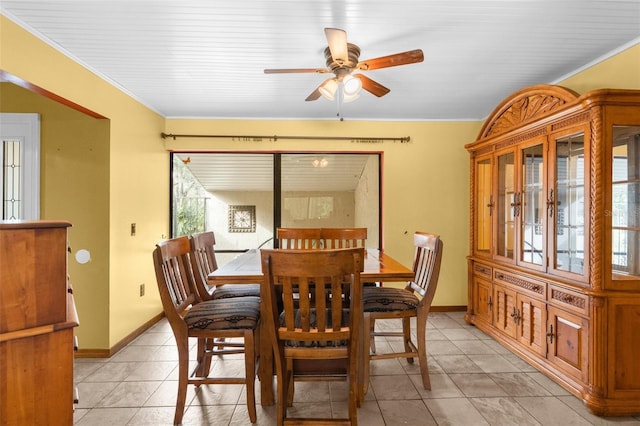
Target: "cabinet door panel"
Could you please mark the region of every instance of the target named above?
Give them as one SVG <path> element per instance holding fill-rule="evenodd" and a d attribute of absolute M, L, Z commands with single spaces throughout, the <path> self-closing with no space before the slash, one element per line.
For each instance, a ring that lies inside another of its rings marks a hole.
<path fill-rule="evenodd" d="M 496 249 L 496 256 L 513 263 L 515 250 L 515 219 L 518 212 L 515 179 L 515 153 L 511 151 L 497 156 L 497 211 L 496 238 L 497 242 Z"/>
<path fill-rule="evenodd" d="M 607 220 L 612 228 L 611 242 L 613 279 L 617 288 L 624 287 L 638 289 L 637 282 L 640 278 L 640 126 L 613 126 L 613 149 L 611 161 L 611 182 L 612 213 Z"/>
<path fill-rule="evenodd" d="M 543 356 L 546 354 L 546 338 L 545 334 L 546 316 L 546 304 L 541 301 L 529 298 L 519 294 L 517 299 L 518 309 L 520 316 L 518 324 L 518 339 L 524 346 L 537 353 Z"/>
<path fill-rule="evenodd" d="M 520 173 L 521 177 L 520 216 L 520 230 L 518 263 L 533 269 L 544 270 L 546 266 L 545 233 L 546 220 L 545 197 L 545 146 L 543 142 L 523 148 L 520 153 L 521 163 Z"/>
<path fill-rule="evenodd" d="M 553 165 L 550 169 L 553 185 L 548 193 L 549 239 L 551 252 L 549 268 L 551 272 L 556 274 L 584 280 L 588 269 L 588 256 L 584 256 L 588 237 L 587 221 L 588 195 L 585 191 L 588 175 L 588 146 L 584 143 L 587 133 L 580 127 L 553 136 Z"/>
<path fill-rule="evenodd" d="M 487 324 L 492 324 L 492 311 L 493 299 L 491 283 L 479 277 L 475 277 L 474 282 L 474 289 L 476 296 L 474 299 L 474 313 L 476 322 L 483 322 Z"/>
<path fill-rule="evenodd" d="M 494 208 L 494 204 L 492 186 L 492 164 L 491 157 L 476 160 L 475 165 L 475 183 L 476 187 L 475 202 L 475 226 L 474 245 L 475 253 L 480 256 L 490 257 L 492 244 L 492 219 Z"/>
<path fill-rule="evenodd" d="M 549 361 L 562 370 L 580 380 L 586 381 L 588 325 L 588 321 L 582 318 L 550 306 L 548 310 L 549 321 L 548 326 L 549 350 L 548 357 Z"/>
<path fill-rule="evenodd" d="M 494 284 L 493 289 L 494 324 L 499 330 L 515 338 L 517 329 L 514 317 L 516 314 L 516 295 L 514 291 L 501 286 Z"/>

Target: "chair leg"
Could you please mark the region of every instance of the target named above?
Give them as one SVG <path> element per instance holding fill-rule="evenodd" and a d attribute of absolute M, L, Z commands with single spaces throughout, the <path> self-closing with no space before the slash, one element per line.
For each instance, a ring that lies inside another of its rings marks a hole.
<path fill-rule="evenodd" d="M 430 390 L 431 388 L 428 367 L 426 347 L 426 330 L 427 316 L 426 314 L 422 315 L 419 312 L 416 319 L 417 321 L 417 345 L 420 369 L 424 388 Z"/>
<path fill-rule="evenodd" d="M 404 351 L 406 352 L 413 352 L 410 344 L 411 340 L 410 317 L 404 317 L 402 320 L 403 325 L 403 329 Z M 413 364 L 415 358 L 407 358 L 407 362 L 410 364 Z"/>
<path fill-rule="evenodd" d="M 290 358 L 286 358 L 286 375 L 288 379 L 287 384 L 287 407 L 293 406 L 294 392 L 294 381 L 293 364 L 293 360 Z"/>
<path fill-rule="evenodd" d="M 349 391 L 348 400 L 348 414 L 351 426 L 357 426 L 357 418 L 358 408 L 360 405 L 360 398 L 358 394 L 359 389 L 358 380 L 358 361 L 352 356 L 348 361 L 349 365 L 348 378 L 348 387 Z"/>
<path fill-rule="evenodd" d="M 184 414 L 189 372 L 189 355 L 188 340 L 184 339 L 182 342 L 177 342 L 178 355 L 179 359 L 179 369 L 178 388 L 174 418 L 174 425 L 180 425 Z"/>
<path fill-rule="evenodd" d="M 276 367 L 279 370 L 276 375 L 277 379 L 276 401 L 277 421 L 277 425 L 280 426 L 284 424 L 284 419 L 286 418 L 287 404 L 287 396 L 288 382 L 287 377 L 288 373 L 285 366 L 281 365 Z"/>
<path fill-rule="evenodd" d="M 256 412 L 255 393 L 255 381 L 256 369 L 255 364 L 256 360 L 255 351 L 254 330 L 246 330 L 244 334 L 244 346 L 246 389 L 246 394 L 249 417 L 251 423 L 255 423 L 257 418 Z"/>
<path fill-rule="evenodd" d="M 370 356 L 372 337 L 365 335 L 362 340 L 363 342 L 362 364 L 360 369 L 359 378 L 360 385 L 359 400 L 362 403 L 368 391 L 369 384 L 370 364 L 371 361 Z M 366 312 L 363 319 L 363 330 L 369 330 L 373 327 L 374 321 Z"/>
<path fill-rule="evenodd" d="M 204 372 L 203 374 L 204 366 L 205 352 L 206 348 L 206 344 L 207 338 L 198 338 L 197 341 L 197 356 L 196 354 L 197 368 L 195 375 L 198 377 L 204 377 Z"/>
<path fill-rule="evenodd" d="M 371 326 L 369 331 L 370 337 L 370 347 L 371 353 L 376 353 L 375 338 L 374 334 L 375 330 L 375 319 L 370 319 Z M 364 329 L 367 330 L 367 328 Z"/>

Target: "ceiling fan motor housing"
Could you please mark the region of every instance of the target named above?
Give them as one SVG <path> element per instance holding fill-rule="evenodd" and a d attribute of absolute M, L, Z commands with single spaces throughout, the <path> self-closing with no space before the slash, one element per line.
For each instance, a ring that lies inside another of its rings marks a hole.
<path fill-rule="evenodd" d="M 341 59 L 334 60 L 329 47 L 325 48 L 324 53 L 327 67 L 334 72 L 341 68 L 346 68 L 350 70 L 356 67 L 358 63 L 360 54 L 360 49 L 356 44 L 347 43 L 348 58 L 344 61 Z"/>

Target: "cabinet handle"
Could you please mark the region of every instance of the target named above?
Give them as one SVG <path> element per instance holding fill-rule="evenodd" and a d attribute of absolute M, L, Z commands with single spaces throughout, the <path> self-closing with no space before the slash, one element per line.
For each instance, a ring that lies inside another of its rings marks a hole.
<path fill-rule="evenodd" d="M 550 325 L 549 328 L 549 333 L 546 334 L 546 335 L 549 339 L 549 343 L 552 344 L 553 344 L 553 339 L 554 335 L 553 330 L 553 325 Z"/>
<path fill-rule="evenodd" d="M 519 192 L 515 192 L 517 193 L 514 193 L 514 201 L 509 205 L 514 208 L 513 209 L 513 213 L 514 217 L 516 217 L 520 215 L 521 198 L 521 194 Z"/>
<path fill-rule="evenodd" d="M 513 313 L 509 315 L 513 318 L 514 323 L 517 325 L 519 325 L 520 320 L 521 316 L 520 317 L 520 313 L 514 306 L 513 311 Z"/>
<path fill-rule="evenodd" d="M 494 206 L 493 195 L 490 195 L 490 200 L 488 205 L 487 203 L 487 207 L 489 208 L 489 215 L 492 216 L 493 208 Z"/>
<path fill-rule="evenodd" d="M 491 310 L 493 304 L 491 295 L 488 300 L 488 306 Z"/>
<path fill-rule="evenodd" d="M 552 188 L 549 193 L 549 196 L 547 202 L 547 206 L 549 217 L 553 217 L 555 201 L 554 200 L 554 191 Z"/>

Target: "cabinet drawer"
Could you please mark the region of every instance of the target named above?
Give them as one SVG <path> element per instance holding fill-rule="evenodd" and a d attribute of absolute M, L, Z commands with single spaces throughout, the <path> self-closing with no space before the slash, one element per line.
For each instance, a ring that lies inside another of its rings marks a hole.
<path fill-rule="evenodd" d="M 589 312 L 589 303 L 588 296 L 556 285 L 550 285 L 549 288 L 548 300 L 550 304 L 583 316 L 588 316 Z"/>
<path fill-rule="evenodd" d="M 473 271 L 474 275 L 482 277 L 488 280 L 491 280 L 492 276 L 492 267 L 485 265 L 481 263 L 474 263 L 473 267 Z"/>
<path fill-rule="evenodd" d="M 0 228 L 0 334 L 65 322 L 66 317 L 66 268 L 67 264 L 66 241 L 67 232 L 66 227 L 41 229 L 37 228 Z"/>
<path fill-rule="evenodd" d="M 547 290 L 547 286 L 545 282 L 537 280 L 510 272 L 502 271 L 504 270 L 494 269 L 494 280 L 502 284 L 505 284 L 519 292 L 541 300 L 545 300 Z"/>

